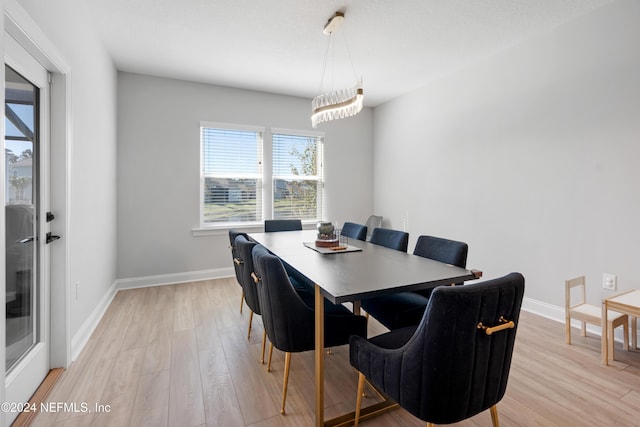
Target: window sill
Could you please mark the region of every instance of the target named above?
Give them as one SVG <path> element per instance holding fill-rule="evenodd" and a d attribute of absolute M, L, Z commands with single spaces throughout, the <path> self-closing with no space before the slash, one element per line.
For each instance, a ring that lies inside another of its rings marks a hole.
<path fill-rule="evenodd" d="M 242 225 L 234 226 L 226 225 L 228 226 L 206 227 L 195 228 L 191 230 L 191 232 L 193 237 L 202 237 L 211 236 L 228 235 L 228 231 L 231 229 L 241 230 L 241 231 L 249 233 L 254 232 L 260 232 L 264 231 L 264 227 L 261 223 L 260 225 Z"/>
<path fill-rule="evenodd" d="M 260 224 L 235 225 L 228 225 L 205 227 L 193 228 L 191 231 L 192 237 L 200 237 L 228 235 L 229 229 L 234 229 L 249 233 L 257 233 L 264 232 L 264 226 L 261 222 Z M 311 222 L 303 222 L 303 230 L 316 229 L 316 221 Z"/>

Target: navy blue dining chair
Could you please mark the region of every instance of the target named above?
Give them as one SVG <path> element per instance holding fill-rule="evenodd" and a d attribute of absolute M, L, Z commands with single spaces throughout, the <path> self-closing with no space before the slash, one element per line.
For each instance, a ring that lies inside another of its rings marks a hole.
<path fill-rule="evenodd" d="M 417 324 L 421 319 L 430 297 L 432 289 L 401 292 L 393 294 L 363 299 L 360 306 L 369 314 L 390 330 Z M 463 268 L 466 268 L 468 245 L 463 242 L 432 236 L 423 235 L 418 238 L 413 254 Z"/>
<path fill-rule="evenodd" d="M 247 335 L 248 340 L 251 336 L 252 323 L 254 313 L 261 316 L 261 311 L 257 287 L 253 277 L 254 270 L 252 251 L 257 244 L 240 234 L 236 239 L 235 244 L 239 260 L 241 284 L 243 288 L 243 296 L 246 303 L 250 310 Z M 266 345 L 266 330 L 263 330 L 261 358 L 259 362 L 264 363 L 264 357 Z"/>
<path fill-rule="evenodd" d="M 285 268 L 289 277 L 300 296 L 307 302 L 312 302 L 314 298 L 314 292 L 313 288 L 314 284 L 307 278 L 289 265 L 285 263 Z M 302 224 L 300 219 L 272 219 L 264 221 L 264 228 L 265 232 L 299 231 L 303 229 Z"/>
<path fill-rule="evenodd" d="M 463 268 L 466 268 L 466 264 L 468 255 L 468 244 L 464 242 L 428 235 L 423 235 L 418 237 L 413 254 Z M 428 297 L 431 293 L 432 289 L 415 291 Z"/>
<path fill-rule="evenodd" d="M 292 353 L 313 350 L 315 346 L 315 311 L 313 307 L 309 307 L 298 295 L 292 285 L 280 259 L 261 245 L 256 245 L 253 250 L 254 265 L 263 323 L 270 343 L 268 371 L 270 367 L 273 347 L 285 353 L 285 362 L 281 413 L 285 414 L 285 408 L 289 373 Z M 367 326 L 365 317 L 353 314 L 346 307 L 336 304 L 334 312 L 330 313 L 325 310 L 324 337 L 324 347 L 333 347 L 347 344 L 352 335 L 366 337 Z"/>
<path fill-rule="evenodd" d="M 400 251 L 407 252 L 409 233 L 402 231 L 383 228 L 375 228 L 372 233 L 370 240 L 371 243 Z"/>
<path fill-rule="evenodd" d="M 240 235 L 247 237 L 246 233 L 241 232 L 235 229 L 229 229 L 228 233 L 229 237 L 230 245 L 229 247 L 231 252 L 233 265 L 234 265 L 235 276 L 238 283 L 242 288 L 241 278 L 240 275 L 241 273 L 239 260 L 236 249 L 235 242 L 236 237 Z M 242 313 L 243 306 L 244 302 L 244 289 L 242 289 L 240 308 L 240 312 Z"/>
<path fill-rule="evenodd" d="M 357 336 L 350 338 L 350 364 L 359 371 L 355 424 L 358 425 L 365 379 L 417 418 L 427 422 L 427 426 L 456 423 L 489 409 L 494 426 L 498 426 L 497 404 L 503 397 L 506 390 L 524 290 L 524 277 L 518 273 L 512 273 L 501 278 L 463 286 L 440 286 L 433 291 L 420 324 L 399 329 L 368 339 Z"/>
<path fill-rule="evenodd" d="M 302 224 L 300 219 L 274 219 L 270 220 L 264 220 L 264 231 L 267 232 L 292 231 L 302 230 Z"/>
<path fill-rule="evenodd" d="M 366 240 L 367 232 L 367 227 L 363 225 L 351 222 L 345 222 L 341 230 L 341 235 L 345 236 L 359 240 L 364 241 Z"/>

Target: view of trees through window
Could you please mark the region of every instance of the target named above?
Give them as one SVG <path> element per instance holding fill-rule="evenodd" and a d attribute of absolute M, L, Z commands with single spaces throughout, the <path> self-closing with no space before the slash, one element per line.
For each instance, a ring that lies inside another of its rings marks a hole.
<path fill-rule="evenodd" d="M 314 220 L 320 217 L 318 209 L 321 202 L 322 182 L 318 174 L 321 157 L 320 138 L 294 135 L 273 134 L 273 196 L 274 204 L 273 215 L 275 219 L 297 218 L 305 220 Z"/>
<path fill-rule="evenodd" d="M 33 146 L 34 124 L 34 107 L 32 103 L 26 102 L 8 102 L 5 105 L 5 146 L 6 176 L 8 186 L 5 196 L 7 204 L 33 204 Z"/>
<path fill-rule="evenodd" d="M 7 195 L 10 203 L 20 203 L 31 204 L 32 187 L 32 179 L 31 174 L 33 153 L 30 149 L 26 149 L 18 156 L 11 150 L 5 148 L 5 156 L 8 166 L 7 175 L 9 186 L 9 191 Z M 21 173 L 21 169 L 28 169 L 27 173 Z"/>

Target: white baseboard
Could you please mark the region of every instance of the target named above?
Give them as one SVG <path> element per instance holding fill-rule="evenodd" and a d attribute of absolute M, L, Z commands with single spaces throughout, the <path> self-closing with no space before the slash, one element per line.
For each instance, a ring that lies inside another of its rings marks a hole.
<path fill-rule="evenodd" d="M 215 279 L 234 276 L 235 272 L 233 267 L 224 268 L 187 272 L 150 276 L 133 278 L 121 279 L 116 280 L 116 286 L 118 290 L 123 289 L 131 289 L 154 286 L 182 283 L 195 281 Z"/>
<path fill-rule="evenodd" d="M 565 316 L 564 307 L 557 306 L 540 301 L 524 297 L 523 301 L 522 308 L 521 309 L 535 314 L 564 324 Z"/>

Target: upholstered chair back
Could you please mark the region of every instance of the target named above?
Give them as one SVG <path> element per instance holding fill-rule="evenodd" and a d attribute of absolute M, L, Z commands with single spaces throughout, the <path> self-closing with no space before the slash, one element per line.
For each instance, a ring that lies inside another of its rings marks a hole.
<path fill-rule="evenodd" d="M 457 266 L 462 268 L 466 268 L 467 257 L 468 253 L 468 247 L 467 243 L 428 235 L 423 235 L 418 237 L 413 254 L 438 261 Z M 420 294 L 429 297 L 433 289 L 429 289 L 416 292 Z"/>
<path fill-rule="evenodd" d="M 298 352 L 311 350 L 315 348 L 315 314 L 314 309 L 308 306 L 296 292 L 292 285 L 281 261 L 277 256 L 271 254 L 261 245 L 256 245 L 253 250 L 254 269 L 259 280 L 258 285 L 258 291 L 263 322 L 270 340 L 277 349 L 286 352 Z M 325 347 L 334 347 L 348 343 L 350 335 L 366 336 L 366 319 L 362 316 L 351 315 L 345 307 L 341 308 L 345 309 L 338 314 L 325 312 Z"/>
<path fill-rule="evenodd" d="M 367 227 L 363 225 L 350 222 L 344 222 L 341 232 L 342 235 L 359 240 L 364 241 L 366 240 L 367 232 Z"/>
<path fill-rule="evenodd" d="M 375 228 L 372 233 L 370 240 L 369 242 L 389 248 L 405 252 L 407 251 L 409 235 L 407 232 L 383 228 Z"/>
<path fill-rule="evenodd" d="M 302 224 L 300 219 L 288 219 L 284 220 L 265 220 L 264 224 L 265 232 L 291 231 L 302 230 Z"/>
<path fill-rule="evenodd" d="M 421 419 L 436 424 L 450 424 L 469 418 L 497 404 L 504 395 L 507 385 L 519 317 L 524 291 L 524 277 L 518 273 L 512 273 L 501 278 L 463 286 L 437 287 L 432 294 L 421 322 L 408 338 L 400 329 L 380 338 L 376 346 L 376 336 L 368 341 L 354 336 L 350 342 L 350 363 L 373 383 L 409 412 Z M 502 326 L 498 331 L 491 333 L 487 328 Z M 513 322 L 514 328 L 506 328 L 509 321 Z M 413 331 L 409 327 L 403 331 Z"/>
<path fill-rule="evenodd" d="M 236 238 L 235 244 L 238 256 L 241 262 L 240 267 L 240 280 L 244 293 L 245 302 L 254 313 L 260 315 L 261 313 L 257 288 L 256 284 L 252 276 L 254 269 L 252 254 L 252 250 L 258 243 L 248 240 L 245 236 L 241 235 Z"/>
<path fill-rule="evenodd" d="M 246 233 L 244 233 L 234 229 L 230 229 L 228 232 L 230 242 L 230 246 L 236 279 L 239 284 L 241 279 L 240 276 L 240 267 L 236 260 L 238 256 L 235 244 L 236 237 L 240 235 L 247 237 Z"/>

